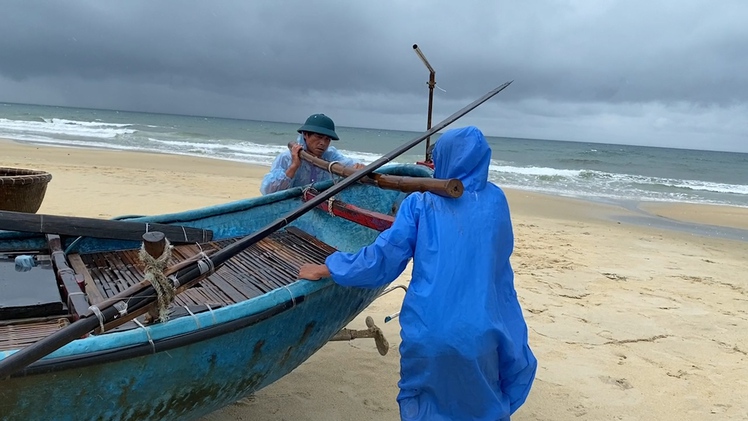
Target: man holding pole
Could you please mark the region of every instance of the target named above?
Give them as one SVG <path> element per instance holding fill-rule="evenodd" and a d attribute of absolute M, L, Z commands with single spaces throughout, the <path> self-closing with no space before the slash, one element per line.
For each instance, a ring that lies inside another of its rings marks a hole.
<path fill-rule="evenodd" d="M 307 118 L 303 126 L 298 129 L 299 134 L 297 143 L 293 145 L 291 150 L 283 152 L 274 160 L 270 172 L 264 176 L 260 189 L 263 195 L 294 187 L 302 186 L 330 179 L 331 173 L 301 160 L 299 152 L 304 149 L 315 156 L 329 162 L 336 161 L 344 166 L 348 166 L 358 170 L 365 165 L 356 160 L 344 156 L 334 147 L 330 146 L 331 140 L 339 140 L 333 120 L 323 114 L 314 114 Z"/>
<path fill-rule="evenodd" d="M 448 198 L 429 193 L 413 193 L 403 201 L 391 228 L 381 233 L 375 242 L 356 253 L 335 252 L 326 259 L 325 265 L 303 265 L 298 278 L 312 280 L 330 277 L 342 286 L 376 288 L 393 281 L 413 258 L 412 278 L 401 309 L 401 373 L 398 400 L 402 420 L 507 420 L 526 400 L 535 376 L 537 361 L 528 344 L 528 332 L 516 293 L 510 259 L 513 248 L 513 232 L 507 200 L 502 190 L 487 180 L 491 151 L 481 131 L 473 126 L 445 132 L 437 142 L 433 152 L 436 179 L 459 178 L 464 186 L 464 194 L 458 198 Z"/>

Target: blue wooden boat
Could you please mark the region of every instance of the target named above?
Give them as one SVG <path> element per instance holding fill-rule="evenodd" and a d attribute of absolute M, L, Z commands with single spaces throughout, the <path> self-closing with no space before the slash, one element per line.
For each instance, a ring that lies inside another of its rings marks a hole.
<path fill-rule="evenodd" d="M 149 324 L 129 322 L 73 341 L 0 382 L 0 420 L 185 420 L 197 418 L 236 401 L 280 379 L 309 358 L 382 293 L 382 289 L 373 290 L 341 287 L 331 282 L 312 282 L 294 279 L 299 265 L 308 262 L 321 262 L 333 250 L 354 251 L 374 241 L 378 231 L 315 208 L 282 229 L 234 257 L 203 282 L 177 295 L 170 308 L 171 316 L 167 322 Z M 104 238 L 60 236 L 65 263 L 50 257 L 50 235 L 2 231 L 0 235 L 0 303 L 5 291 L 54 290 L 58 296 L 34 297 L 34 302 L 0 307 L 0 361 L 73 321 L 72 309 L 106 300 L 142 279 L 142 266 L 134 256 L 141 246 L 139 241 Z M 274 194 L 181 213 L 146 217 L 124 217 L 125 221 L 199 228 L 212 231 L 211 242 L 173 245 L 172 261 L 176 262 L 224 246 L 267 225 L 304 204 L 304 190 L 297 188 Z M 402 193 L 357 183 L 336 195 L 337 200 L 389 216 Z M 432 172 L 420 165 L 392 164 L 380 168 L 378 173 L 430 178 Z M 73 278 L 86 294 L 71 293 L 76 285 L 59 287 L 59 265 L 69 264 Z M 34 255 L 36 266 L 18 270 L 13 265 L 20 255 Z M 316 184 L 314 188 L 321 191 L 332 186 L 331 181 Z"/>

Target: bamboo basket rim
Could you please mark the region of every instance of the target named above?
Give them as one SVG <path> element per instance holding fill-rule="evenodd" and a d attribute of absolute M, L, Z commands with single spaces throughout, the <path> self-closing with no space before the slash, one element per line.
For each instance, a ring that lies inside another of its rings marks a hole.
<path fill-rule="evenodd" d="M 19 185 L 32 184 L 47 183 L 52 179 L 52 175 L 45 171 L 29 169 L 9 167 L 0 167 L 0 185 Z"/>

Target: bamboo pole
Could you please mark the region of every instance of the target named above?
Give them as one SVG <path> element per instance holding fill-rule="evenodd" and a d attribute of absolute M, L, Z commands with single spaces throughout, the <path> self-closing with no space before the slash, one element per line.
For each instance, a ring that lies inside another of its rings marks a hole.
<path fill-rule="evenodd" d="M 360 180 L 361 183 L 374 185 L 384 189 L 396 190 L 408 193 L 413 192 L 430 192 L 444 197 L 457 198 L 461 196 L 464 190 L 464 186 L 459 179 L 439 179 L 420 177 L 399 176 L 375 173 L 372 173 Z M 354 174 L 357 170 L 350 167 L 346 167 L 339 163 L 335 162 L 329 162 L 315 156 L 304 150 L 299 151 L 301 159 L 319 168 L 325 169 L 336 175 L 344 177 L 348 177 Z M 288 146 L 290 150 L 295 142 L 289 142 Z"/>

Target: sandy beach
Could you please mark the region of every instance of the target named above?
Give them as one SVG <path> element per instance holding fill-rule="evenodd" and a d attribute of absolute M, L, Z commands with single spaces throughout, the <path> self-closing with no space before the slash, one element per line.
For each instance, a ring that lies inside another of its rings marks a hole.
<path fill-rule="evenodd" d="M 739 238 L 748 228 L 748 208 L 667 203 L 641 203 L 637 210 L 614 205 L 508 190 L 517 244 L 511 261 L 516 273 L 515 283 L 530 331 L 530 343 L 540 363 L 535 383 L 527 402 L 511 419 L 516 420 L 748 420 L 748 238 L 741 240 L 668 229 L 657 221 L 674 221 L 710 232 L 710 226 L 728 229 Z M 54 175 L 39 213 L 109 218 L 122 215 L 175 212 L 259 195 L 259 182 L 267 168 L 232 162 L 182 156 L 31 145 L 2 140 L 0 166 L 45 170 Z M 363 329 L 365 316 L 372 316 L 392 345 L 387 356 L 380 356 L 372 341 L 331 342 L 289 375 L 252 396 L 205 417 L 201 421 L 258 420 L 398 420 L 397 397 L 399 328 L 398 319 L 384 324 L 384 317 L 398 311 L 404 294 L 400 289 L 377 300 L 348 326 Z M 394 284 L 408 284 L 407 271 Z M 653 223 L 631 223 L 643 216 Z"/>

